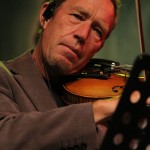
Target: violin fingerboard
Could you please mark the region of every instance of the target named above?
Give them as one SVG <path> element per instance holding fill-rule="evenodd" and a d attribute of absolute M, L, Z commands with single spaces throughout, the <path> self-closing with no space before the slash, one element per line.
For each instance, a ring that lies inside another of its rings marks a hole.
<path fill-rule="evenodd" d="M 103 142 L 100 148 L 100 150 L 150 150 L 150 108 L 148 104 L 147 105 L 148 101 L 150 105 L 150 56 L 148 55 L 140 55 L 136 59 L 131 72 L 130 77 L 128 80 L 123 92 L 119 103 L 114 114 L 108 130 L 105 137 Z M 144 70 L 146 74 L 146 78 L 143 82 L 139 77 L 141 73 Z"/>

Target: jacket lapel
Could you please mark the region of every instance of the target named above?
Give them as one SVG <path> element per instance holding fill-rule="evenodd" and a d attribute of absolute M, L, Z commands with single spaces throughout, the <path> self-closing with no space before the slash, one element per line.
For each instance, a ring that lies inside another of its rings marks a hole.
<path fill-rule="evenodd" d="M 37 110 L 42 111 L 47 111 L 53 108 L 56 108 L 57 106 L 55 104 L 52 94 L 49 90 L 44 80 L 36 68 L 31 55 L 31 51 L 28 51 L 28 52 L 21 56 L 17 58 L 12 62 L 8 64 L 8 68 L 14 73 L 14 77 L 27 95 Z"/>

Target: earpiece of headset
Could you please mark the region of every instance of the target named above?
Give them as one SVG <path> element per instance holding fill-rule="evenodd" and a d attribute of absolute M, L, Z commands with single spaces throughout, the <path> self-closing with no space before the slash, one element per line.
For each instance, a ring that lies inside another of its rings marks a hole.
<path fill-rule="evenodd" d="M 46 20 L 50 19 L 53 15 L 57 2 L 57 0 L 50 0 L 49 3 L 49 4 L 43 14 L 43 16 Z"/>

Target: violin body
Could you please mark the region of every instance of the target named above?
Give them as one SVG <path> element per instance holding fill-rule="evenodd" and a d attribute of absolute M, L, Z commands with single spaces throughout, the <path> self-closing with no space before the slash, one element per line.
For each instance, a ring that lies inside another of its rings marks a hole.
<path fill-rule="evenodd" d="M 78 103 L 91 102 L 100 99 L 109 99 L 121 95 L 125 84 L 126 83 L 125 78 L 116 74 L 112 74 L 111 77 L 106 80 L 94 78 L 83 78 L 79 79 L 74 82 L 70 82 L 65 84 L 64 87 L 64 92 L 63 97 L 66 103 L 70 103 L 73 104 Z"/>
<path fill-rule="evenodd" d="M 101 62 L 103 63 L 104 63 L 104 61 L 96 59 L 96 65 L 94 63 L 91 67 L 91 61 L 90 64 L 90 69 L 88 64 L 82 71 L 81 75 L 83 75 L 83 71 L 85 76 L 86 77 L 82 76 L 80 77 L 78 73 L 78 76 L 72 81 L 66 82 L 63 86 L 64 91 L 63 92 L 63 97 L 64 101 L 68 104 L 72 104 L 88 102 L 92 102 L 96 100 L 105 99 L 110 99 L 114 97 L 119 96 L 122 94 L 126 81 L 126 77 L 124 76 L 119 75 L 113 72 L 114 73 L 109 73 L 106 79 L 106 76 L 103 77 L 101 76 L 97 77 L 99 76 L 94 77 L 94 73 L 105 71 L 107 65 L 107 69 L 108 71 L 108 66 L 105 61 L 105 69 Z M 113 62 L 114 65 L 114 61 L 109 61 L 109 63 L 110 64 Z M 98 63 L 100 65 L 97 65 L 97 62 L 98 60 L 100 63 Z M 111 64 L 110 66 L 109 64 L 109 68 L 111 67 Z M 92 71 L 93 73 L 91 73 L 91 69 Z M 90 75 L 92 74 L 93 76 Z M 92 70 L 91 68 L 92 66 Z M 101 66 L 101 70 L 100 68 Z"/>

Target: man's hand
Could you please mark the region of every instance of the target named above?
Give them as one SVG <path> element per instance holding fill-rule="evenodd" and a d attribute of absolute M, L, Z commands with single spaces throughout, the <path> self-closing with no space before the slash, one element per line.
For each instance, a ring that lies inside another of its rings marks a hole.
<path fill-rule="evenodd" d="M 115 111 L 119 101 L 120 97 L 116 97 L 108 100 L 98 100 L 94 102 L 93 103 L 93 108 L 95 123 L 97 124 L 102 121 L 110 117 L 114 112 Z"/>

